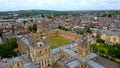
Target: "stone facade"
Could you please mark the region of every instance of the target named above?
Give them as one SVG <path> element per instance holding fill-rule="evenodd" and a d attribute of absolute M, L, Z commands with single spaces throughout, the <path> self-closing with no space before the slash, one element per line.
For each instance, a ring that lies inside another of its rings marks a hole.
<path fill-rule="evenodd" d="M 101 35 L 101 39 L 105 40 L 105 43 L 110 44 L 120 44 L 120 36 L 112 34 L 110 34 L 102 33 Z"/>
<path fill-rule="evenodd" d="M 79 35 L 72 33 L 67 32 L 60 30 L 54 30 L 46 32 L 35 33 L 29 34 L 26 36 L 24 36 L 33 42 L 41 40 L 39 39 L 43 37 L 49 38 L 47 37 L 58 36 L 59 36 L 72 41 L 77 42 L 80 40 L 81 40 L 81 35 Z M 26 54 L 27 52 L 27 48 L 26 44 L 22 43 L 22 41 L 18 39 L 18 47 L 20 54 Z"/>
<path fill-rule="evenodd" d="M 17 42 L 18 44 L 18 50 L 20 54 L 27 54 L 28 49 L 26 44 L 24 44 L 19 38 Z"/>
<path fill-rule="evenodd" d="M 30 45 L 29 50 L 29 55 L 32 61 L 40 66 L 40 68 L 43 68 L 50 65 L 51 64 L 50 59 L 50 46 L 47 44 L 42 42 L 38 42 L 37 45 L 31 47 Z"/>

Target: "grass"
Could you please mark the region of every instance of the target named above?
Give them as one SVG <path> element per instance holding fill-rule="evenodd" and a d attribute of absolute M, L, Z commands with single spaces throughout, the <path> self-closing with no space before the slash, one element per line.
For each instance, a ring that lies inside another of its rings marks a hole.
<path fill-rule="evenodd" d="M 63 38 L 58 36 L 53 36 L 55 37 L 51 37 L 45 40 L 49 40 L 49 41 L 51 45 L 51 49 L 54 49 L 59 47 L 62 46 L 72 43 L 70 40 L 67 40 Z"/>
<path fill-rule="evenodd" d="M 96 47 L 100 50 L 103 50 L 105 53 L 106 54 L 108 55 L 108 47 L 107 49 L 104 45 L 100 45 Z"/>
<path fill-rule="evenodd" d="M 118 63 L 118 68 L 120 68 L 120 63 Z"/>

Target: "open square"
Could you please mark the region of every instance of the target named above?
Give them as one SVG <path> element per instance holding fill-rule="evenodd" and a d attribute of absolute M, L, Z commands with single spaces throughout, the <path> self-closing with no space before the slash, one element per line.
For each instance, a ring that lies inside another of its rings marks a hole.
<path fill-rule="evenodd" d="M 51 45 L 51 49 L 57 48 L 71 43 L 73 42 L 71 41 L 58 36 L 52 36 L 54 37 L 50 37 L 46 39 L 48 42 L 49 40 L 49 42 Z"/>

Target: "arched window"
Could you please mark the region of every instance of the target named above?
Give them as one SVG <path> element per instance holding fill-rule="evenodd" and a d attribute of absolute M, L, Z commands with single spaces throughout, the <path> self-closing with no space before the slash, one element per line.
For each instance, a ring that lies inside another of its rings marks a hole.
<path fill-rule="evenodd" d="M 39 54 L 41 54 L 43 52 L 40 50 Z"/>
<path fill-rule="evenodd" d="M 47 52 L 47 49 L 45 49 L 45 52 Z"/>

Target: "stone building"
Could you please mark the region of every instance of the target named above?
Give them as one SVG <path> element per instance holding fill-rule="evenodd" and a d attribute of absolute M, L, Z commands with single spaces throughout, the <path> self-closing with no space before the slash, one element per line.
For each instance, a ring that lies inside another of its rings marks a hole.
<path fill-rule="evenodd" d="M 105 40 L 105 43 L 110 44 L 120 44 L 120 34 L 117 32 L 107 31 L 103 31 L 105 32 L 101 32 L 101 39 Z"/>
<path fill-rule="evenodd" d="M 63 32 L 64 35 L 60 35 L 61 36 L 69 39 L 73 40 L 72 37 L 76 36 L 75 37 L 74 39 L 76 39 L 77 38 L 77 40 L 74 41 L 74 43 L 61 47 L 55 48 L 57 49 L 50 50 L 50 44 L 45 41 L 42 37 L 38 40 L 31 39 L 32 37 L 31 35 L 31 38 L 30 38 L 26 36 L 17 36 L 18 42 L 19 45 L 18 45 L 20 53 L 21 53 L 21 56 L 20 56 L 13 58 L 2 61 L 0 61 L 0 68 L 116 68 L 119 66 L 114 63 L 109 64 L 111 65 L 115 64 L 115 66 L 108 66 L 106 63 L 108 63 L 108 59 L 104 64 L 93 60 L 93 59 L 97 57 L 97 54 L 93 53 L 90 52 L 90 48 L 89 46 L 94 39 L 88 38 L 85 33 L 81 38 L 79 36 L 75 35 L 76 34 L 67 33 L 67 32 L 65 33 Z M 53 31 L 51 31 L 50 35 L 50 36 L 58 35 L 59 36 L 59 34 L 62 34 L 62 33 L 58 33 L 60 32 L 57 30 Z M 95 60 L 99 60 L 101 59 L 97 59 Z M 55 34 L 53 35 L 51 35 L 51 34 Z M 105 60 L 104 58 L 103 62 Z M 69 36 L 70 38 L 68 38 Z M 78 39 L 77 37 L 79 37 Z M 111 62 L 110 60 L 109 62 Z M 61 32 L 63 31 L 60 31 Z M 68 35 L 69 34 L 71 35 Z M 68 37 L 65 37 L 66 36 Z M 79 42 L 76 42 L 77 41 Z"/>
<path fill-rule="evenodd" d="M 36 64 L 38 64 L 40 68 L 43 68 L 49 66 L 51 64 L 50 59 L 50 45 L 44 42 L 40 41 L 41 42 L 35 43 L 35 45 L 30 46 L 29 49 L 29 56 L 32 61 Z"/>

